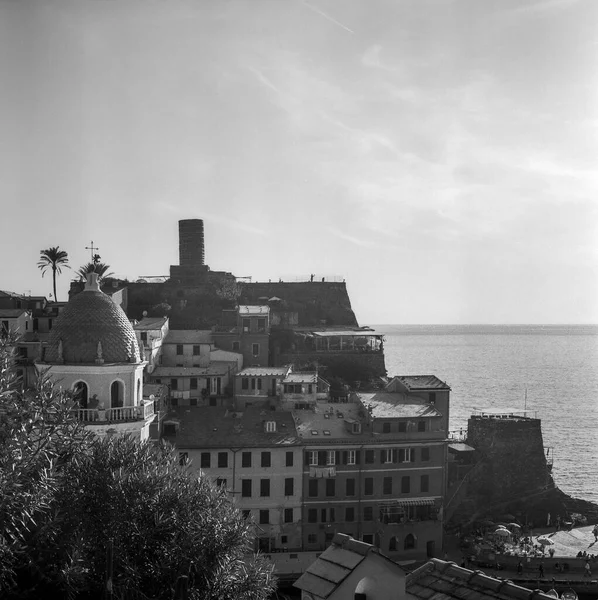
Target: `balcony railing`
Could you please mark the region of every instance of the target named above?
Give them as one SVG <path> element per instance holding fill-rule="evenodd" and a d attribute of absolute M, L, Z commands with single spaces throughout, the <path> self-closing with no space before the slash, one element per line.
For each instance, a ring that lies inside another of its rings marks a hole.
<path fill-rule="evenodd" d="M 109 423 L 146 420 L 155 414 L 154 401 L 144 401 L 144 403 L 138 406 L 129 406 L 106 409 L 83 409 L 81 408 L 75 409 L 78 419 L 85 423 L 98 423 L 105 422 Z"/>

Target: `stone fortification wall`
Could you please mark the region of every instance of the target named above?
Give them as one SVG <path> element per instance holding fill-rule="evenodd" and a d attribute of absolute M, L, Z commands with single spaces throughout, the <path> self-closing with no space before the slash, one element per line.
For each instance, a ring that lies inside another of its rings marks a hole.
<path fill-rule="evenodd" d="M 503 510 L 508 507 L 510 512 L 521 510 L 525 511 L 535 505 L 553 484 L 545 459 L 540 419 L 509 417 L 502 418 L 474 416 L 469 419 L 467 443 L 475 448 L 478 466 L 472 470 L 468 486 L 468 496 L 474 500 L 479 510 Z"/>
<path fill-rule="evenodd" d="M 270 304 L 273 310 L 278 309 L 298 313 L 298 326 L 357 326 L 358 324 L 352 308 L 345 282 L 313 282 L 261 282 L 241 284 L 241 295 L 239 299 L 239 304 L 260 304 L 260 299 L 276 297 L 282 301 Z"/>
<path fill-rule="evenodd" d="M 386 376 L 384 352 L 360 353 L 348 353 L 343 353 L 281 353 L 274 356 L 273 361 L 276 366 L 280 366 L 293 363 L 296 368 L 311 367 L 317 363 L 324 377 L 332 375 L 342 377 L 347 380 L 356 379 L 366 380 L 374 376 Z"/>

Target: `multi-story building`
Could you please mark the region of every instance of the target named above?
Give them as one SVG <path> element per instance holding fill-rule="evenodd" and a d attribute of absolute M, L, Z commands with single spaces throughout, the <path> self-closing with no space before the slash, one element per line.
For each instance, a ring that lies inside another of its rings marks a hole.
<path fill-rule="evenodd" d="M 139 346 L 144 349 L 145 360 L 147 361 L 146 372 L 146 380 L 160 363 L 160 358 L 162 350 L 162 345 L 169 331 L 169 319 L 166 317 L 149 317 L 145 316 L 141 321 L 133 322 L 133 327 Z"/>
<path fill-rule="evenodd" d="M 347 403 L 319 402 L 314 410 L 294 411 L 295 422 L 304 447 L 303 549 L 317 551 L 325 548 L 337 532 L 345 533 L 379 547 L 392 556 L 420 558 L 435 555 L 442 546 L 442 508 L 444 498 L 447 451 L 449 387 L 434 376 L 394 378 L 389 385 L 390 391 L 352 395 Z"/>
<path fill-rule="evenodd" d="M 211 331 L 189 330 L 170 330 L 162 341 L 157 366 L 150 375 L 150 382 L 168 385 L 172 406 L 199 406 L 205 404 L 212 406 L 225 406 L 232 394 L 234 376 L 242 364 L 242 357 L 240 353 L 234 353 L 215 349 Z"/>
<path fill-rule="evenodd" d="M 301 528 L 301 508 L 303 467 L 301 446 L 291 413 L 287 411 L 269 411 L 256 407 L 248 407 L 241 411 L 229 409 L 205 407 L 175 408 L 164 420 L 162 431 L 164 439 L 170 441 L 177 447 L 181 462 L 191 461 L 191 467 L 205 473 L 217 484 L 223 486 L 233 497 L 246 518 L 250 518 L 255 525 L 256 547 L 263 551 L 300 550 L 302 541 Z"/>
<path fill-rule="evenodd" d="M 269 365 L 270 308 L 266 305 L 241 305 L 235 310 L 227 310 L 222 312 L 222 324 L 213 328 L 213 338 L 217 347 L 222 349 L 242 353 L 244 366 L 260 366 L 264 367 Z"/>

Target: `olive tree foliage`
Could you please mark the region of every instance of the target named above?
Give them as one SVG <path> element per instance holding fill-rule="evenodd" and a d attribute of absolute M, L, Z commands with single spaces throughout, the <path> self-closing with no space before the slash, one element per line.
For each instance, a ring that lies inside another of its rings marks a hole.
<path fill-rule="evenodd" d="M 53 386 L 47 374 L 41 375 L 34 390 L 22 391 L 16 378 L 10 340 L 0 340 L 0 597 L 9 599 L 46 597 L 103 598 L 106 591 L 107 549 L 112 548 L 112 588 L 114 598 L 172 598 L 178 576 L 188 576 L 188 598 L 218 600 L 267 598 L 273 587 L 270 563 L 251 553 L 251 529 L 226 494 L 180 463 L 172 447 L 152 445 L 127 436 L 98 437 L 76 421 L 73 398 Z"/>
<path fill-rule="evenodd" d="M 60 491 L 60 505 L 72 507 L 62 532 L 73 552 L 68 575 L 72 588 L 102 591 L 104 584 L 106 565 L 106 549 L 110 543 L 113 548 L 113 586 L 115 590 L 140 592 L 150 598 L 171 598 L 178 576 L 188 576 L 189 598 L 222 600 L 267 598 L 272 589 L 271 564 L 260 558 L 252 556 L 252 530 L 225 492 L 216 489 L 208 479 L 180 466 L 177 455 L 171 447 L 146 445 L 128 436 L 114 436 L 93 443 L 90 453 L 68 464 L 66 471 L 65 485 Z"/>
<path fill-rule="evenodd" d="M 34 388 L 24 391 L 16 374 L 14 352 L 14 339 L 9 336 L 0 339 L 0 596 L 12 589 L 38 585 L 46 580 L 48 561 L 52 562 L 52 546 L 48 547 L 59 533 L 60 520 L 57 513 L 56 496 L 61 484 L 61 470 L 74 456 L 84 451 L 90 440 L 90 434 L 84 430 L 74 417 L 73 400 L 68 394 L 55 390 L 47 374 L 40 375 Z"/>

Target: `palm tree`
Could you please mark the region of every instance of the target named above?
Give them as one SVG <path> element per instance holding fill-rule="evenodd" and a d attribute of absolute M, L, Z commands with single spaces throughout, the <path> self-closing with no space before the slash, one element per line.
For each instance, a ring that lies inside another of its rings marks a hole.
<path fill-rule="evenodd" d="M 108 273 L 110 266 L 104 263 L 97 261 L 93 261 L 95 262 L 90 262 L 80 267 L 77 273 L 82 281 L 85 281 L 87 278 L 87 274 L 94 272 L 98 274 L 98 283 L 100 283 L 104 280 L 115 275 L 112 272 Z"/>
<path fill-rule="evenodd" d="M 57 246 L 46 249 L 40 251 L 40 259 L 37 265 L 42 271 L 42 278 L 48 269 L 52 268 L 54 301 L 58 301 L 56 293 L 56 273 L 61 274 L 62 267 L 71 268 L 68 264 L 68 253 Z"/>

